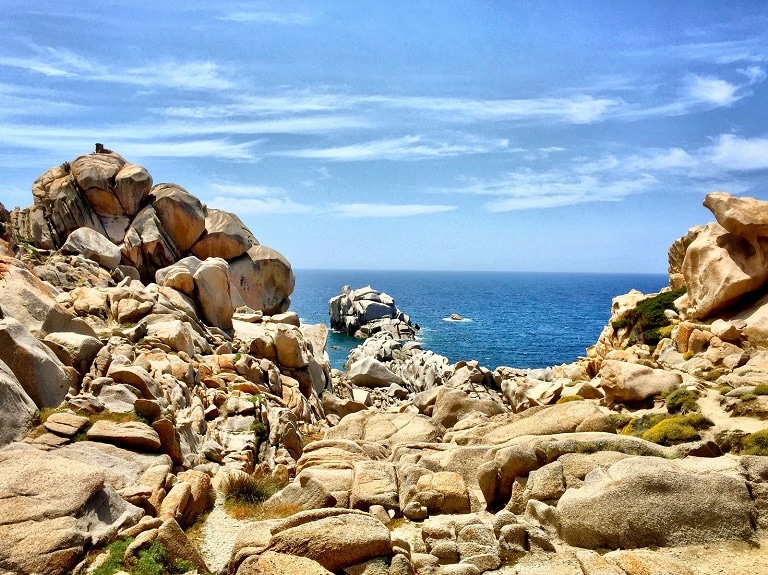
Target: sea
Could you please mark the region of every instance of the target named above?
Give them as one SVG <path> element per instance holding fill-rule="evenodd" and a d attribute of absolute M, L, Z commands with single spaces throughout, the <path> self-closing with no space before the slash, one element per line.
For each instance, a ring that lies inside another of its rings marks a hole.
<path fill-rule="evenodd" d="M 418 338 L 423 347 L 448 358 L 450 362 L 473 360 L 492 370 L 499 366 L 522 368 L 539 368 L 573 362 L 585 354 L 586 348 L 594 344 L 609 319 L 612 299 L 633 289 L 652 294 L 669 284 L 667 274 L 614 274 L 503 272 L 327 270 L 308 270 L 295 270 L 296 282 L 291 308 L 298 313 L 302 323 L 329 323 L 328 300 L 340 294 L 344 284 L 356 289 L 368 285 L 393 297 L 398 308 L 420 326 Z M 333 368 L 341 369 L 351 349 L 360 344 L 361 340 L 331 331 L 327 347 Z M 450 321 L 451 314 L 459 314 L 464 321 Z"/>

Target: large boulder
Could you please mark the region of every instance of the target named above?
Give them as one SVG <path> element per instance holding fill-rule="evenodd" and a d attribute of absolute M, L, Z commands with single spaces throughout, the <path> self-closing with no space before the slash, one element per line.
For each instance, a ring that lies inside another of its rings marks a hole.
<path fill-rule="evenodd" d="M 96 153 L 80 156 L 71 163 L 71 171 L 79 188 L 84 192 L 88 202 L 96 213 L 100 215 L 124 215 L 124 211 L 114 191 L 114 186 L 116 177 L 121 168 L 126 164 L 125 160 L 117 154 L 113 153 Z"/>
<path fill-rule="evenodd" d="M 709 223 L 689 246 L 686 252 L 682 271 L 687 289 L 687 294 L 678 300 L 678 307 L 690 319 L 701 319 L 736 303 L 743 296 L 761 287 L 768 279 L 768 268 L 763 252 L 745 238 L 732 233 L 717 223 Z"/>
<path fill-rule="evenodd" d="M 232 273 L 232 282 L 236 287 L 245 304 L 255 310 L 260 310 L 267 314 L 281 313 L 287 310 L 290 304 L 290 296 L 295 286 L 295 276 L 287 259 L 275 250 L 263 245 L 255 245 L 244 254 L 230 261 L 230 265 Z"/>
<path fill-rule="evenodd" d="M 473 398 L 460 390 L 444 387 L 438 393 L 435 400 L 432 416 L 436 421 L 446 428 L 450 428 L 473 411 L 479 412 L 489 416 L 497 415 L 504 412 L 503 406 L 493 400 L 487 399 Z"/>
<path fill-rule="evenodd" d="M 132 217 L 136 214 L 144 202 L 152 187 L 152 178 L 145 168 L 134 164 L 126 164 L 120 170 L 115 177 L 114 192 L 126 215 Z"/>
<path fill-rule="evenodd" d="M 70 387 L 77 383 L 77 374 L 74 369 L 65 367 L 52 351 L 38 340 L 18 321 L 10 317 L 0 319 L 0 358 L 11 370 L 31 400 L 39 407 L 56 407 L 62 402 Z"/>
<path fill-rule="evenodd" d="M 119 528 L 134 525 L 143 514 L 142 510 L 124 501 L 113 488 L 105 484 L 105 476 L 99 469 L 86 463 L 74 462 L 30 448 L 0 452 L 0 498 L 4 502 L 0 507 L 0 571 L 30 575 L 42 573 L 58 575 L 70 572 L 81 559 L 87 547 L 109 543 Z"/>
<path fill-rule="evenodd" d="M 241 256 L 253 246 L 259 243 L 236 214 L 220 210 L 209 208 L 205 218 L 205 230 L 202 235 L 192 247 L 190 251 L 201 260 L 211 257 L 218 257 L 228 260 Z"/>
<path fill-rule="evenodd" d="M 724 192 L 714 192 L 707 194 L 703 203 L 714 215 L 718 224 L 731 233 L 748 240 L 756 246 L 760 238 L 768 237 L 768 202 L 746 197 L 739 198 Z"/>
<path fill-rule="evenodd" d="M 195 285 L 195 295 L 202 318 L 206 324 L 225 330 L 233 329 L 232 318 L 234 310 L 230 293 L 231 284 L 230 279 L 230 268 L 226 261 L 217 257 L 205 259 L 195 271 L 193 277 Z"/>
<path fill-rule="evenodd" d="M 179 259 L 180 253 L 165 228 L 154 207 L 150 205 L 142 209 L 133 220 L 125 235 L 121 249 L 123 259 L 138 270 L 144 283 L 149 283 L 153 280 L 157 270 L 171 265 Z"/>
<path fill-rule="evenodd" d="M 29 397 L 20 383 L 8 366 L 0 360 L 0 447 L 21 438 L 34 423 L 38 415 L 38 410 L 34 403 Z"/>
<path fill-rule="evenodd" d="M 272 537 L 269 544 L 269 550 L 279 553 L 301 556 L 314 560 L 330 571 L 336 572 L 375 557 L 392 555 L 392 544 L 389 530 L 377 519 L 367 513 L 355 512 L 351 510 L 323 510 L 299 512 L 272 529 Z"/>
<path fill-rule="evenodd" d="M 709 468 L 706 460 L 691 460 L 684 463 L 656 457 L 633 457 L 619 461 L 606 470 L 599 467 L 588 473 L 581 488 L 567 490 L 557 504 L 561 538 L 570 545 L 589 548 L 628 548 L 683 545 L 730 539 L 749 539 L 754 535 L 755 507 L 745 480 L 736 474 Z"/>
<path fill-rule="evenodd" d="M 390 371 L 386 365 L 372 357 L 366 356 L 352 364 L 348 371 L 347 377 L 357 386 L 370 387 L 389 387 L 392 383 L 402 386 L 408 385 L 402 378 Z"/>
<path fill-rule="evenodd" d="M 601 381 L 600 387 L 605 393 L 606 400 L 610 403 L 635 402 L 644 400 L 652 396 L 660 394 L 681 384 L 683 380 L 680 374 L 660 369 L 654 369 L 643 365 L 611 360 L 605 360 L 602 364 L 599 374 Z"/>
<path fill-rule="evenodd" d="M 150 192 L 150 199 L 163 227 L 180 254 L 188 252 L 195 242 L 199 239 L 205 228 L 205 208 L 199 200 L 179 185 L 171 183 L 157 184 Z"/>
<path fill-rule="evenodd" d="M 598 431 L 615 433 L 615 427 L 608 416 L 592 403 L 584 401 L 574 401 L 528 410 L 521 415 L 515 414 L 503 414 L 491 417 L 490 421 L 484 422 L 468 428 L 446 434 L 446 441 L 452 441 L 460 445 L 498 445 L 518 437 L 540 435 L 562 434 L 585 431 Z"/>
<path fill-rule="evenodd" d="M 325 439 L 345 439 L 355 441 L 367 441 L 393 445 L 397 443 L 418 442 L 431 442 L 436 443 L 440 441 L 445 431 L 443 427 L 429 417 L 420 414 L 406 413 L 387 413 L 371 410 L 365 410 L 348 415 L 341 420 L 339 424 L 329 429 L 325 435 Z"/>
<path fill-rule="evenodd" d="M 101 233 L 89 228 L 79 228 L 71 233 L 62 247 L 61 250 L 65 252 L 77 253 L 96 262 L 107 269 L 112 270 L 119 265 L 122 257 L 120 249 Z"/>

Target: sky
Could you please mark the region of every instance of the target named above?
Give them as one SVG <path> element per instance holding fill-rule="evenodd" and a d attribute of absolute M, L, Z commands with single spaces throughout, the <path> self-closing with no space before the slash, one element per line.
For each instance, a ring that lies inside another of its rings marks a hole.
<path fill-rule="evenodd" d="M 601 1 L 590 2 L 447 0 L 210 2 L 206 1 L 82 0 L 75 2 L 4 0 L 0 5 L 0 201 L 8 208 L 31 205 L 31 184 L 44 170 L 92 151 L 96 141 L 147 168 L 156 182 L 176 182 L 210 206 L 237 213 L 261 242 L 282 252 L 296 268 L 665 273 L 668 246 L 692 226 L 714 221 L 702 204 L 705 194 L 717 190 L 768 200 L 768 6 L 765 2 Z"/>

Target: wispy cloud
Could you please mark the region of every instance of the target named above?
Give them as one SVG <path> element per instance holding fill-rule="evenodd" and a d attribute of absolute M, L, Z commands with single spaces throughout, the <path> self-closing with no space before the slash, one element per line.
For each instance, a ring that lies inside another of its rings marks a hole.
<path fill-rule="evenodd" d="M 352 203 L 348 204 L 335 204 L 331 206 L 332 212 L 339 216 L 357 218 L 383 218 L 406 217 L 439 213 L 452 211 L 458 208 L 454 205 L 409 204 Z"/>
<path fill-rule="evenodd" d="M 558 207 L 590 202 L 618 201 L 627 196 L 647 190 L 656 180 L 650 175 L 646 174 L 639 177 L 625 178 L 608 177 L 589 174 L 575 174 L 570 170 L 559 169 L 547 172 L 536 172 L 529 170 L 507 173 L 494 181 L 477 181 L 459 191 L 482 196 L 495 196 L 493 200 L 486 202 L 483 207 L 492 212 L 499 212 Z"/>
<path fill-rule="evenodd" d="M 114 65 L 107 65 L 95 60 L 85 58 L 71 51 L 47 47 L 34 47 L 35 55 L 24 57 L 0 56 L 0 66 L 22 69 L 52 77 L 61 77 L 86 81 L 95 81 L 151 87 L 158 86 L 191 90 L 224 90 L 233 87 L 233 83 L 217 63 L 209 61 L 193 61 L 179 62 L 171 60 L 154 62 L 145 66 L 120 68 Z"/>
<path fill-rule="evenodd" d="M 703 150 L 706 160 L 723 169 L 730 171 L 741 171 L 768 170 L 768 138 L 742 138 L 729 134 L 724 134 L 719 137 L 712 146 Z"/>
<path fill-rule="evenodd" d="M 768 61 L 768 47 L 763 39 L 756 38 L 716 42 L 691 43 L 669 46 L 659 50 L 645 51 L 658 56 L 659 52 L 664 55 L 692 61 L 700 61 L 722 65 L 744 62 L 752 62 L 756 63 Z"/>
<path fill-rule="evenodd" d="M 312 18 L 306 14 L 293 12 L 254 11 L 254 12 L 239 11 L 230 13 L 216 18 L 220 20 L 247 23 L 293 25 L 305 26 L 311 24 Z"/>
<path fill-rule="evenodd" d="M 504 173 L 494 179 L 468 179 L 461 188 L 445 191 L 493 198 L 483 203 L 485 209 L 492 212 L 553 208 L 590 202 L 604 202 L 619 201 L 631 195 L 673 187 L 678 190 L 706 192 L 716 189 L 727 189 L 733 193 L 740 193 L 749 188 L 748 182 L 741 179 L 745 172 L 768 171 L 768 138 L 743 138 L 730 134 L 722 134 L 710 145 L 690 150 L 678 147 L 642 150 L 632 154 L 600 156 L 594 159 L 572 158 L 565 164 L 538 171 L 527 169 Z"/>
<path fill-rule="evenodd" d="M 482 140 L 475 138 L 461 138 L 465 141 L 455 143 L 428 141 L 419 136 L 406 136 L 398 139 L 379 140 L 344 146 L 316 149 L 305 149 L 277 152 L 273 155 L 301 158 L 322 159 L 336 161 L 400 160 L 426 159 L 462 155 L 486 153 L 492 151 L 504 150 L 508 145 L 508 140 Z"/>

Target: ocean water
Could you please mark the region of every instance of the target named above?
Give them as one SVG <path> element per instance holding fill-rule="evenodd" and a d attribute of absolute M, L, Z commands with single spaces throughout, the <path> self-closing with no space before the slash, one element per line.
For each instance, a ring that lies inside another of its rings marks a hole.
<path fill-rule="evenodd" d="M 418 337 L 424 347 L 447 357 L 452 362 L 475 359 L 491 370 L 502 365 L 520 368 L 537 368 L 571 362 L 584 355 L 586 348 L 594 344 L 610 316 L 611 299 L 634 289 L 647 293 L 656 292 L 669 283 L 666 275 L 494 272 L 324 270 L 295 270 L 296 282 L 291 309 L 297 312 L 304 323 L 329 323 L 328 300 L 339 294 L 346 283 L 355 289 L 368 285 L 393 297 L 397 306 L 422 328 Z M 328 345 L 333 367 L 341 369 L 350 350 L 361 343 L 359 339 L 331 332 Z M 466 321 L 447 321 L 452 313 L 460 314 Z"/>

